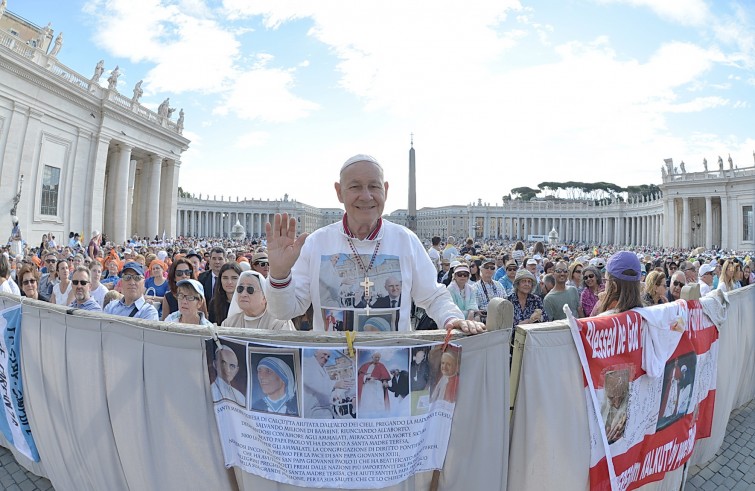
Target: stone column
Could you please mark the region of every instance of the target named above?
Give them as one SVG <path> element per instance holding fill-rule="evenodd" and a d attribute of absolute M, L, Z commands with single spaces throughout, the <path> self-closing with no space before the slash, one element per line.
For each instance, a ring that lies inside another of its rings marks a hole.
<path fill-rule="evenodd" d="M 151 155 L 149 161 L 145 162 L 145 166 L 148 170 L 145 174 L 149 175 L 149 188 L 146 195 L 147 211 L 147 217 L 146 224 L 147 236 L 152 238 L 156 235 L 160 235 L 159 227 L 161 203 L 161 187 L 163 159 L 160 155 Z"/>
<path fill-rule="evenodd" d="M 127 201 L 127 237 L 131 237 L 134 232 L 134 195 L 137 161 L 132 159 L 129 166 L 128 194 Z"/>
<path fill-rule="evenodd" d="M 127 237 L 128 199 L 129 172 L 132 147 L 120 142 L 119 148 L 114 185 L 114 191 L 115 197 L 113 215 L 113 240 L 116 244 L 120 244 L 124 243 Z"/>
<path fill-rule="evenodd" d="M 683 209 L 682 212 L 682 223 L 681 227 L 682 235 L 682 248 L 689 248 L 690 246 L 691 223 L 690 216 L 689 202 L 689 198 L 685 197 L 682 200 Z"/>
<path fill-rule="evenodd" d="M 89 163 L 93 171 L 88 175 L 87 186 L 89 191 L 85 197 L 85 213 L 88 219 L 90 230 L 98 230 L 102 232 L 104 228 L 104 212 L 106 205 L 105 184 L 105 176 L 110 138 L 100 136 L 97 140 L 97 148 L 94 157 L 94 162 Z M 110 222 L 110 217 L 107 217 L 107 221 Z"/>
<path fill-rule="evenodd" d="M 713 245 L 713 229 L 712 206 L 712 197 L 709 195 L 705 197 L 706 214 L 705 215 L 705 249 L 712 249 Z"/>
<path fill-rule="evenodd" d="M 165 232 L 166 237 L 176 237 L 176 231 L 177 190 L 180 166 L 180 162 L 176 160 L 166 159 L 163 165 L 165 167 L 161 170 L 160 217 L 160 230 Z"/>
<path fill-rule="evenodd" d="M 720 199 L 721 199 L 721 222 L 721 242 L 720 246 L 722 249 L 726 249 L 730 247 L 729 236 L 729 216 L 730 218 L 729 209 L 728 198 L 723 194 Z"/>

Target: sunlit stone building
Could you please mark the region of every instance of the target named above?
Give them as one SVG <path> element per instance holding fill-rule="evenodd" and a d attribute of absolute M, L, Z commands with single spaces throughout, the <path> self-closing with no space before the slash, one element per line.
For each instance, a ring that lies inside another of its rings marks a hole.
<path fill-rule="evenodd" d="M 172 121 L 168 113 L 159 115 L 139 103 L 140 87 L 135 87 L 133 96 L 119 93 L 117 69 L 104 63 L 96 68 L 97 60 L 92 61 L 93 74 L 81 75 L 62 63 L 66 50 L 62 35 L 56 35 L 50 25 L 41 27 L 6 10 L 0 18 L 0 180 L 0 229 L 11 230 L 11 215 L 18 216 L 24 238 L 31 243 L 37 243 L 44 233 L 52 232 L 61 243 L 71 230 L 83 233 L 86 239 L 93 230 L 103 231 L 119 243 L 131 235 L 152 236 L 159 234 L 175 235 L 177 191 L 181 153 L 188 148 L 189 142 L 181 133 L 183 121 Z"/>

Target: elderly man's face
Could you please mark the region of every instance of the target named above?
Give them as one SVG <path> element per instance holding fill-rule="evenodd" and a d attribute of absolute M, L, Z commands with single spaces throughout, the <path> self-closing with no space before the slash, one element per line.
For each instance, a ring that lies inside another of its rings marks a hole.
<path fill-rule="evenodd" d="M 231 350 L 222 349 L 218 353 L 215 362 L 215 368 L 221 379 L 230 384 L 233 379 L 239 371 L 237 355 Z"/>
<path fill-rule="evenodd" d="M 457 363 L 455 357 L 449 353 L 444 353 L 441 358 L 441 373 L 445 376 L 449 377 L 455 375 L 457 371 Z"/>
<path fill-rule="evenodd" d="M 375 353 L 372 355 L 372 359 L 374 363 L 378 363 L 380 361 L 381 357 L 380 353 Z"/>
<path fill-rule="evenodd" d="M 373 163 L 364 161 L 355 163 L 349 166 L 342 172 L 340 182 L 335 183 L 335 187 L 339 201 L 343 203 L 351 226 L 356 227 L 364 226 L 370 228 L 374 227 L 378 219 L 382 216 L 387 195 L 388 183 L 383 181 L 379 168 Z"/>
<path fill-rule="evenodd" d="M 330 358 L 330 354 L 327 351 L 319 350 L 315 352 L 315 358 L 321 366 L 323 366 L 327 363 Z"/>
<path fill-rule="evenodd" d="M 389 295 L 393 299 L 397 299 L 401 294 L 401 282 L 393 278 L 391 278 L 387 280 L 386 279 L 385 288 Z"/>

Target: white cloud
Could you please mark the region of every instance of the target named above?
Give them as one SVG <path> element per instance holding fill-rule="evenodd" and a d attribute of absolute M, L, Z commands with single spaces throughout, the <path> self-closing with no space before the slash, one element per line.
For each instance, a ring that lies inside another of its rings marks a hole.
<path fill-rule="evenodd" d="M 290 90 L 294 84 L 292 72 L 287 70 L 259 68 L 239 75 L 232 88 L 224 98 L 224 102 L 216 108 L 214 113 L 223 116 L 232 113 L 241 119 L 258 119 L 263 121 L 277 123 L 294 121 L 305 117 L 319 108 L 317 104 L 300 98 L 292 94 Z"/>
<path fill-rule="evenodd" d="M 252 147 L 261 146 L 267 143 L 270 138 L 270 134 L 268 132 L 260 131 L 252 131 L 242 135 L 236 140 L 235 147 L 239 149 L 247 149 Z"/>
<path fill-rule="evenodd" d="M 134 62 L 150 62 L 155 64 L 145 78 L 145 93 L 168 91 L 175 93 L 190 91 L 212 92 L 221 90 L 224 81 L 232 76 L 234 59 L 238 56 L 239 44 L 233 33 L 224 29 L 215 21 L 211 19 L 211 14 L 200 0 L 183 1 L 181 6 L 166 4 L 158 0 L 92 0 L 83 9 L 95 18 L 97 25 L 95 41 L 114 56 L 127 58 Z"/>
<path fill-rule="evenodd" d="M 694 99 L 691 101 L 683 103 L 669 105 L 667 111 L 674 113 L 682 113 L 699 112 L 708 109 L 730 105 L 730 101 L 727 99 L 715 96 L 711 96 L 709 97 L 702 97 Z M 733 107 L 737 107 L 736 102 Z"/>
<path fill-rule="evenodd" d="M 651 9 L 655 14 L 664 19 L 688 26 L 700 26 L 710 19 L 710 12 L 704 0 L 596 0 L 600 3 L 608 4 L 611 3 L 618 3 L 630 5 L 634 7 L 645 7 Z"/>

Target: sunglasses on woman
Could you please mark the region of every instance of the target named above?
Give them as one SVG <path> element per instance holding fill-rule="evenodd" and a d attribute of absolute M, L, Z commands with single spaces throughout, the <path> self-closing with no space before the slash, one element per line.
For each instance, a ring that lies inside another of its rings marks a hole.
<path fill-rule="evenodd" d="M 252 286 L 248 286 L 244 287 L 243 285 L 240 285 L 236 287 L 236 289 L 237 293 L 242 294 L 246 289 L 246 291 L 249 295 L 253 295 L 256 289 Z"/>
<path fill-rule="evenodd" d="M 587 279 L 591 279 L 595 278 L 595 275 L 593 274 L 587 274 L 582 277 L 586 280 Z"/>

